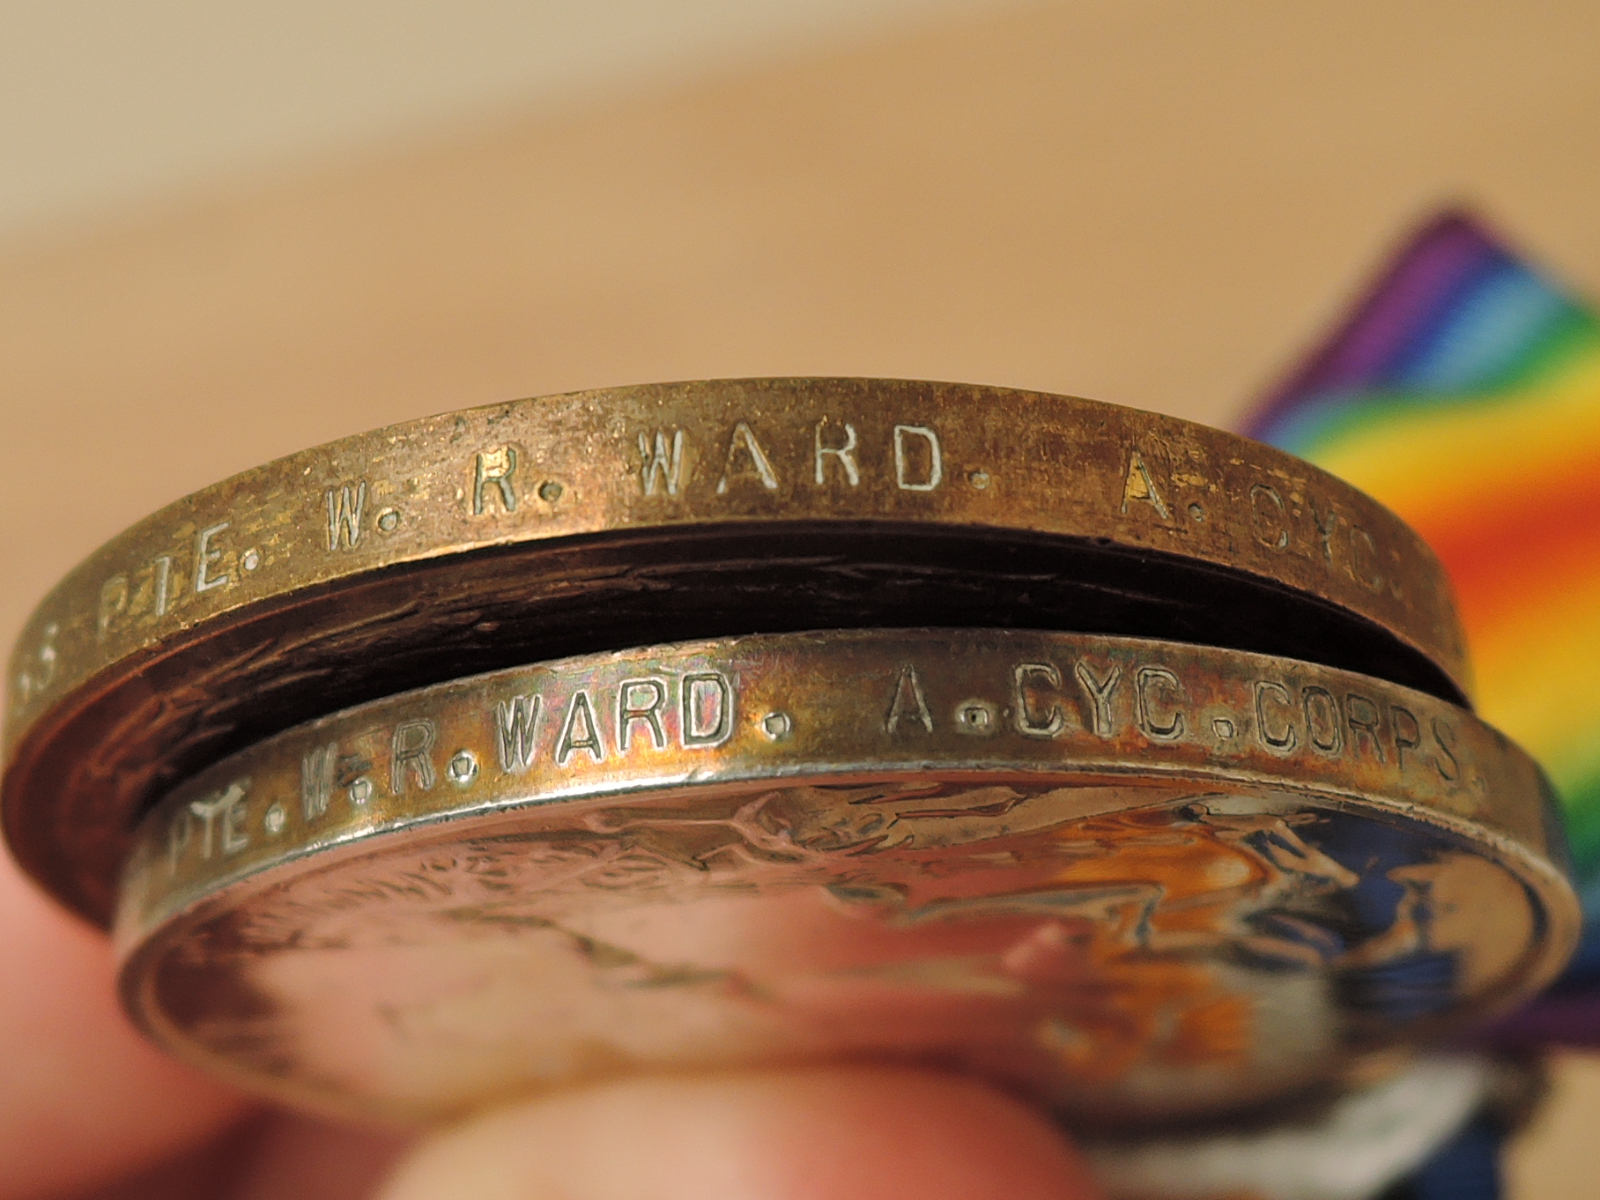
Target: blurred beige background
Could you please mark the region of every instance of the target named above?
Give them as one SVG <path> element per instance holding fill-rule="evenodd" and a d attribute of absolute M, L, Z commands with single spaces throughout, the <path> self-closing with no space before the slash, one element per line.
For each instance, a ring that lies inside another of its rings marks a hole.
<path fill-rule="evenodd" d="M 991 0 L 661 0 L 201 3 L 196 0 L 0 0 L 0 596 L 0 640 L 8 644 L 29 606 L 76 560 L 131 519 L 193 488 L 299 446 L 433 411 L 562 389 L 666 378 L 782 373 L 850 373 L 952 378 L 1075 392 L 1225 424 L 1320 328 L 1405 227 L 1444 201 L 1468 201 L 1579 286 L 1600 294 L 1599 5 L 1378 0 L 1089 0 L 1029 5 Z M 1593 1196 L 1579 1163 L 1600 1104 L 1600 1071 L 1576 1059 L 1562 1069 L 1556 1102 L 1513 1163 L 1520 1198 Z"/>

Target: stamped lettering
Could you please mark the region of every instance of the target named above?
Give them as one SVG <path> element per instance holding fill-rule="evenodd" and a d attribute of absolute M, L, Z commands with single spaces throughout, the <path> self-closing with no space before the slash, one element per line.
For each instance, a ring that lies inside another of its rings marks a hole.
<path fill-rule="evenodd" d="M 1434 716 L 1430 724 L 1437 753 L 1432 756 L 1434 765 L 1441 778 L 1448 782 L 1458 782 L 1461 776 L 1460 763 L 1455 751 L 1456 737 L 1453 729 L 1442 717 Z"/>
<path fill-rule="evenodd" d="M 169 607 L 172 559 L 169 555 L 160 555 L 152 558 L 143 569 L 131 573 L 117 572 L 104 581 L 98 594 L 95 626 L 97 642 L 102 643 L 125 622 L 141 618 L 158 618 L 165 615 Z"/>
<path fill-rule="evenodd" d="M 1183 737 L 1186 726 L 1184 715 L 1175 702 L 1183 698 L 1183 686 L 1177 675 L 1166 667 L 1142 666 L 1136 672 L 1135 698 L 1138 724 L 1147 736 L 1160 740 L 1173 741 Z"/>
<path fill-rule="evenodd" d="M 1100 737 L 1108 739 L 1115 735 L 1115 727 L 1112 710 L 1112 698 L 1121 678 L 1121 668 L 1113 664 L 1102 674 L 1097 674 L 1086 659 L 1082 659 L 1074 666 L 1074 674 L 1088 699 L 1093 732 Z"/>
<path fill-rule="evenodd" d="M 926 733 L 933 733 L 934 726 L 921 681 L 915 666 L 907 663 L 900 671 L 893 686 L 884 722 L 885 731 L 891 735 L 896 733 L 903 722 L 909 721 L 919 724 Z"/>
<path fill-rule="evenodd" d="M 538 694 L 512 696 L 510 700 L 498 702 L 495 707 L 496 742 L 501 770 L 508 772 L 525 772 L 532 763 L 535 751 L 535 734 L 542 701 Z"/>
<path fill-rule="evenodd" d="M 1400 770 L 1405 768 L 1407 751 L 1417 751 L 1422 745 L 1421 728 L 1414 714 L 1399 705 L 1392 705 L 1390 709 L 1390 724 L 1396 752 L 1396 765 Z"/>
<path fill-rule="evenodd" d="M 663 680 L 652 678 L 625 679 L 618 687 L 617 702 L 617 739 L 619 751 L 625 752 L 629 749 L 636 724 L 641 724 L 647 732 L 653 748 L 664 749 L 667 741 L 660 714 L 667 702 L 667 689 Z"/>
<path fill-rule="evenodd" d="M 1171 513 L 1139 449 L 1130 450 L 1120 511 L 1127 515 L 1131 503 L 1141 502 L 1149 505 L 1162 520 L 1170 520 Z"/>
<path fill-rule="evenodd" d="M 192 814 L 186 805 L 176 809 L 170 816 L 167 826 L 166 848 L 169 874 L 175 875 L 178 871 L 186 850 L 192 838 Z"/>
<path fill-rule="evenodd" d="M 733 690 L 727 678 L 717 671 L 686 674 L 681 681 L 681 738 L 685 747 L 708 747 L 718 745 L 727 740 L 733 729 L 735 701 Z"/>
<path fill-rule="evenodd" d="M 760 486 L 769 491 L 777 491 L 778 481 L 770 460 L 761 446 L 749 424 L 742 420 L 735 424 L 724 459 L 723 473 L 716 486 L 716 495 L 725 495 L 731 484 L 746 478 L 759 482 Z"/>
<path fill-rule="evenodd" d="M 413 782 L 420 791 L 428 791 L 435 785 L 436 775 L 431 753 L 437 739 L 437 725 L 432 719 L 416 718 L 401 722 L 394 729 L 391 744 L 391 792 L 396 796 L 404 795 Z"/>
<path fill-rule="evenodd" d="M 1298 744 L 1298 736 L 1292 720 L 1292 699 L 1288 688 L 1276 681 L 1258 680 L 1253 685 L 1256 733 L 1262 744 L 1275 751 L 1292 752 Z"/>
<path fill-rule="evenodd" d="M 641 458 L 641 485 L 643 496 L 656 495 L 658 487 L 666 496 L 676 496 L 679 491 L 683 463 L 684 437 L 682 429 L 672 429 L 669 438 L 668 431 L 657 429 L 652 437 L 643 432 L 638 434 L 638 445 Z"/>
<path fill-rule="evenodd" d="M 123 574 L 116 574 L 107 579 L 100 589 L 96 623 L 97 641 L 104 642 L 114 620 L 125 612 L 128 606 L 131 594 L 128 578 Z"/>
<path fill-rule="evenodd" d="M 362 534 L 362 519 L 367 497 L 367 482 L 363 479 L 352 484 L 344 482 L 337 487 L 328 489 L 325 497 L 328 521 L 327 528 L 328 549 L 333 552 L 341 548 L 353 549 L 359 544 Z"/>
<path fill-rule="evenodd" d="M 1380 557 L 1376 542 L 1370 532 L 1359 526 L 1350 526 L 1350 543 L 1352 550 L 1351 576 L 1370 591 L 1381 592 L 1384 587 L 1384 577 L 1379 565 Z"/>
<path fill-rule="evenodd" d="M 1337 700 L 1329 690 L 1323 687 L 1312 685 L 1302 689 L 1304 715 L 1307 732 L 1307 740 L 1313 749 L 1327 756 L 1337 756 L 1342 752 L 1344 741 L 1342 716 Z"/>
<path fill-rule="evenodd" d="M 198 531 L 195 542 L 195 557 L 194 590 L 197 595 L 227 585 L 231 579 L 228 573 L 211 574 L 215 565 L 222 557 L 221 550 L 212 548 L 212 539 L 230 528 L 232 522 L 224 521 Z"/>
<path fill-rule="evenodd" d="M 1492 770 L 1475 759 L 1483 742 L 1477 730 L 1451 725 L 1449 705 L 1314 665 L 1208 662 L 1206 650 L 1063 634 L 1059 654 L 1045 634 L 1020 635 L 1007 652 L 1003 634 L 985 633 L 950 657 L 892 641 L 858 668 L 880 682 L 864 690 L 827 672 L 759 672 L 741 695 L 738 673 L 708 665 L 717 655 L 699 649 L 676 671 L 661 651 L 622 661 L 608 655 L 594 667 L 529 668 L 526 675 L 443 685 L 425 717 L 399 715 L 423 706 L 396 698 L 386 722 L 369 714 L 325 719 L 310 735 L 285 736 L 275 759 L 246 759 L 172 798 L 156 840 L 142 852 L 170 859 L 174 878 L 224 875 L 246 862 L 395 814 L 448 815 L 469 800 L 491 804 L 536 794 L 606 795 L 659 781 L 654 765 L 678 783 L 768 767 L 788 779 L 820 744 L 849 765 L 881 761 L 890 772 L 936 760 L 967 772 L 979 763 L 1138 773 L 1238 781 L 1278 773 L 1302 786 L 1434 803 L 1441 793 L 1492 786 Z M 738 740 L 738 753 L 724 761 L 709 754 L 680 777 L 693 752 Z M 807 725 L 818 714 L 852 713 L 853 723 Z M 793 756 L 796 731 L 824 737 Z M 985 757 L 977 740 L 998 748 Z"/>
<path fill-rule="evenodd" d="M 847 419 L 823 416 L 810 427 L 810 464 L 784 462 L 775 456 L 752 422 L 742 419 L 734 423 L 722 452 L 722 469 L 712 489 L 717 496 L 734 496 L 745 490 L 779 491 L 790 469 L 821 487 L 859 488 L 870 472 L 863 465 L 863 438 L 857 424 Z M 937 430 L 927 425 L 903 423 L 892 425 L 890 444 L 893 486 L 900 491 L 932 492 L 944 485 L 947 460 L 945 446 Z M 682 428 L 658 429 L 637 432 L 640 492 L 644 496 L 677 497 L 689 485 L 691 448 Z M 988 471 L 973 471 L 972 484 L 982 490 L 992 481 Z M 1156 496 L 1154 503 L 1161 509 L 1165 502 Z"/>
<path fill-rule="evenodd" d="M 1060 706 L 1052 703 L 1047 710 L 1035 705 L 1030 693 L 1036 683 L 1041 681 L 1058 693 L 1062 686 L 1062 677 L 1059 669 L 1053 663 L 1020 663 L 1013 668 L 1013 716 L 1016 729 L 1025 736 L 1040 738 L 1055 738 L 1062 732 L 1066 724 L 1066 717 Z"/>
<path fill-rule="evenodd" d="M 29 657 L 29 665 L 20 672 L 16 681 L 17 697 L 24 702 L 48 688 L 55 678 L 60 656 L 56 644 L 60 631 L 59 624 L 52 622 L 43 627 L 37 646 Z"/>
<path fill-rule="evenodd" d="M 941 442 L 935 430 L 925 426 L 897 424 L 893 430 L 893 453 L 897 488 L 902 490 L 922 492 L 933 492 L 943 480 L 943 451 Z"/>
<path fill-rule="evenodd" d="M 827 482 L 826 462 L 831 458 L 850 487 L 857 487 L 860 482 L 860 474 L 854 454 L 858 444 L 856 427 L 848 422 L 840 422 L 843 432 L 842 444 L 832 445 L 825 440 L 825 432 L 829 423 L 825 416 L 814 426 L 814 475 L 816 484 L 820 486 Z"/>
<path fill-rule="evenodd" d="M 1325 514 L 1319 514 L 1314 502 L 1308 500 L 1307 509 L 1319 538 L 1325 563 L 1330 565 L 1334 562 L 1333 541 L 1340 519 L 1336 510 L 1329 503 Z"/>
<path fill-rule="evenodd" d="M 186 811 L 201 823 L 201 837 L 200 854 L 203 860 L 210 860 L 217 849 L 229 856 L 248 846 L 248 837 L 244 829 L 246 811 L 244 805 L 249 780 L 236 780 L 221 792 L 202 800 L 190 801 Z"/>
<path fill-rule="evenodd" d="M 1386 761 L 1386 755 L 1380 734 L 1381 715 L 1377 703 L 1369 697 L 1351 692 L 1345 696 L 1346 722 L 1351 735 L 1351 745 L 1354 752 L 1368 752 L 1379 761 Z"/>
<path fill-rule="evenodd" d="M 1271 485 L 1257 482 L 1250 488 L 1249 499 L 1255 536 L 1259 543 L 1278 552 L 1287 549 L 1290 539 L 1287 507 L 1281 494 Z"/>
<path fill-rule="evenodd" d="M 555 754 L 555 761 L 563 766 L 576 751 L 583 750 L 597 763 L 603 762 L 606 755 L 599 728 L 596 722 L 591 698 L 586 690 L 580 688 L 574 692 L 568 704 Z"/>
<path fill-rule="evenodd" d="M 153 595 L 153 612 L 156 617 L 164 616 L 167 611 L 169 599 L 172 558 L 165 554 L 151 559 L 151 588 Z"/>
<path fill-rule="evenodd" d="M 489 511 L 491 496 L 506 513 L 516 512 L 518 503 L 518 495 L 514 481 L 519 461 L 517 447 L 508 444 L 481 451 L 475 456 L 472 510 L 475 515 L 482 515 Z"/>
<path fill-rule="evenodd" d="M 301 758 L 301 788 L 302 814 L 307 823 L 320 818 L 327 810 L 335 785 L 338 757 L 338 742 L 328 742 L 314 747 Z"/>
<path fill-rule="evenodd" d="M 233 855 L 247 848 L 249 841 L 247 826 L 248 811 L 246 797 L 242 793 L 224 809 L 222 816 L 220 838 L 222 852 L 226 855 Z"/>

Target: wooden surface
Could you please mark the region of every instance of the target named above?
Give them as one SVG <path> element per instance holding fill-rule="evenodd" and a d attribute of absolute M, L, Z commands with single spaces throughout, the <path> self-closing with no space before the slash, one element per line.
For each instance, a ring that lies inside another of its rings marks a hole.
<path fill-rule="evenodd" d="M 1309 0 L 1293 5 L 1235 0 L 1086 0 L 927 28 L 830 56 L 752 63 L 742 72 L 553 113 L 514 114 L 453 139 L 393 149 L 311 174 L 260 177 L 40 245 L 0 245 L 0 640 L 64 569 L 130 520 L 184 492 L 254 463 L 341 434 L 438 410 L 555 390 L 655 379 L 778 373 L 851 373 L 949 378 L 1074 392 L 1223 423 L 1297 353 L 1404 227 L 1445 200 L 1468 200 L 1576 283 L 1600 293 L 1598 5 Z M 1590 1196 L 1593 1180 L 1561 1171 L 1600 1103 L 1594 1067 L 1570 1067 L 1558 1115 L 1516 1161 L 1521 1196 Z"/>

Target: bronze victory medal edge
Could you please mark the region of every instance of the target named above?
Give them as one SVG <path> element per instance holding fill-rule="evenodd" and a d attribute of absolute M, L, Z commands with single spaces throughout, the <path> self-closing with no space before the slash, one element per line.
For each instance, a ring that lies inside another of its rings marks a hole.
<path fill-rule="evenodd" d="M 1256 1104 L 1327 1078 L 1365 1051 L 1444 1034 L 1530 993 L 1560 969 L 1580 924 L 1544 781 L 1534 763 L 1468 712 L 1424 693 L 1315 664 L 1191 645 L 1087 635 L 938 629 L 766 635 L 621 652 L 508 670 L 397 695 L 281 734 L 217 764 L 167 796 L 141 825 L 117 923 L 126 1003 L 145 1028 L 182 1057 L 299 1105 L 401 1118 L 444 1116 L 502 1094 L 629 1071 L 861 1056 L 951 1063 L 1005 1081 L 1078 1121 L 1159 1122 Z"/>
<path fill-rule="evenodd" d="M 1059 628 L 1194 641 L 1326 662 L 1460 698 L 1465 662 L 1448 588 L 1432 553 L 1386 509 L 1333 478 L 1276 450 L 1188 422 L 1089 401 L 997 388 L 900 381 L 779 379 L 641 386 L 504 404 L 397 425 L 280 459 L 184 499 L 128 530 L 74 571 L 32 616 L 10 663 L 3 812 L 7 837 L 27 870 L 76 910 L 104 922 L 131 825 L 159 792 L 224 755 L 305 719 L 406 688 L 519 662 L 682 638 L 831 627 L 940 625 Z"/>

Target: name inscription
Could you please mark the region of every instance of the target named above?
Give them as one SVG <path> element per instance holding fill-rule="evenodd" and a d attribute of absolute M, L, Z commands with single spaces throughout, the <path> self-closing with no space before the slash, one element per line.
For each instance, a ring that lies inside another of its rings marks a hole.
<path fill-rule="evenodd" d="M 525 692 L 492 703 L 481 713 L 482 729 L 469 743 L 490 743 L 494 754 L 483 756 L 469 745 L 450 750 L 441 742 L 442 723 L 432 715 L 410 715 L 383 729 L 316 743 L 300 757 L 298 795 L 252 808 L 250 778 L 235 779 L 219 792 L 187 803 L 172 813 L 167 832 L 168 858 L 174 874 L 188 858 L 205 862 L 230 857 L 249 847 L 257 834 L 274 839 L 288 832 L 313 836 L 322 824 L 375 811 L 376 803 L 433 791 L 443 781 L 464 789 L 478 783 L 484 758 L 503 776 L 523 774 L 534 768 L 596 767 L 639 753 L 683 753 L 716 749 L 733 736 L 738 705 L 731 677 L 716 670 L 644 674 L 614 682 Z"/>
<path fill-rule="evenodd" d="M 940 434 L 928 424 L 894 423 L 883 446 L 866 446 L 856 424 L 849 419 L 822 417 L 811 426 L 802 464 L 777 453 L 751 420 L 735 420 L 725 441 L 714 446 L 700 446 L 680 427 L 640 430 L 637 435 L 639 493 L 646 497 L 676 497 L 690 489 L 692 479 L 703 476 L 715 496 L 725 496 L 744 488 L 774 493 L 791 480 L 817 486 L 859 487 L 866 475 L 881 471 L 898 491 L 933 492 L 946 482 L 946 448 Z M 712 470 L 696 473 L 696 461 L 708 462 Z"/>
<path fill-rule="evenodd" d="M 1112 538 L 1138 524 L 1134 540 L 1260 570 L 1262 554 L 1315 569 L 1335 584 L 1333 597 L 1367 612 L 1365 596 L 1409 604 L 1389 528 L 1364 508 L 1319 490 L 1317 483 L 1189 437 L 1096 411 L 1092 421 L 1028 424 L 1013 437 L 974 443 L 965 420 L 924 408 L 874 413 L 847 402 L 796 410 L 732 407 L 713 420 L 673 420 L 673 409 L 621 406 L 602 434 L 588 411 L 554 417 L 545 407 L 507 406 L 473 421 L 458 416 L 448 441 L 396 456 L 405 439 L 387 436 L 364 458 L 361 441 L 303 456 L 290 477 L 240 496 L 231 507 L 199 507 L 168 535 L 145 538 L 136 554 L 74 593 L 73 609 L 40 614 L 11 676 L 14 711 L 32 710 L 69 680 L 79 680 L 144 639 L 158 636 L 260 592 L 245 586 L 258 576 L 283 589 L 321 578 L 329 558 L 381 566 L 386 545 L 415 556 L 437 532 L 440 546 L 460 544 L 462 521 L 494 530 L 569 515 L 608 513 L 624 500 L 640 507 L 629 520 L 647 519 L 672 501 L 702 507 L 704 514 L 770 497 L 803 506 L 808 495 L 842 498 L 859 492 L 875 498 L 927 496 L 943 510 L 958 493 L 984 523 L 1004 522 Z"/>
<path fill-rule="evenodd" d="M 171 812 L 166 837 L 171 870 L 226 859 L 288 833 L 311 839 L 350 819 L 383 819 L 388 801 L 415 801 L 442 788 L 447 795 L 533 772 L 545 787 L 560 788 L 566 779 L 641 766 L 690 764 L 696 754 L 732 744 L 729 766 L 759 768 L 805 724 L 826 732 L 807 754 L 861 755 L 898 763 L 908 750 L 933 762 L 950 755 L 964 759 L 963 739 L 1011 736 L 1025 743 L 1063 742 L 1077 755 L 1130 755 L 1132 763 L 1163 747 L 1199 747 L 1204 761 L 1237 762 L 1260 770 L 1263 756 L 1379 770 L 1393 782 L 1449 791 L 1466 784 L 1457 731 L 1445 716 L 1346 686 L 1263 677 L 1229 682 L 1220 691 L 1208 675 L 1191 688 L 1181 671 L 1157 661 L 1083 655 L 1075 658 L 1020 660 L 986 673 L 988 686 L 953 703 L 948 673 L 923 660 L 884 670 L 876 701 L 869 686 L 844 695 L 824 691 L 798 706 L 742 697 L 734 675 L 720 670 L 642 670 L 633 675 L 551 680 L 544 686 L 484 701 L 476 714 L 411 712 L 382 727 L 333 733 L 300 751 L 295 791 L 270 783 L 257 789 L 246 775 Z M 1192 750 L 1175 761 L 1195 762 Z"/>

